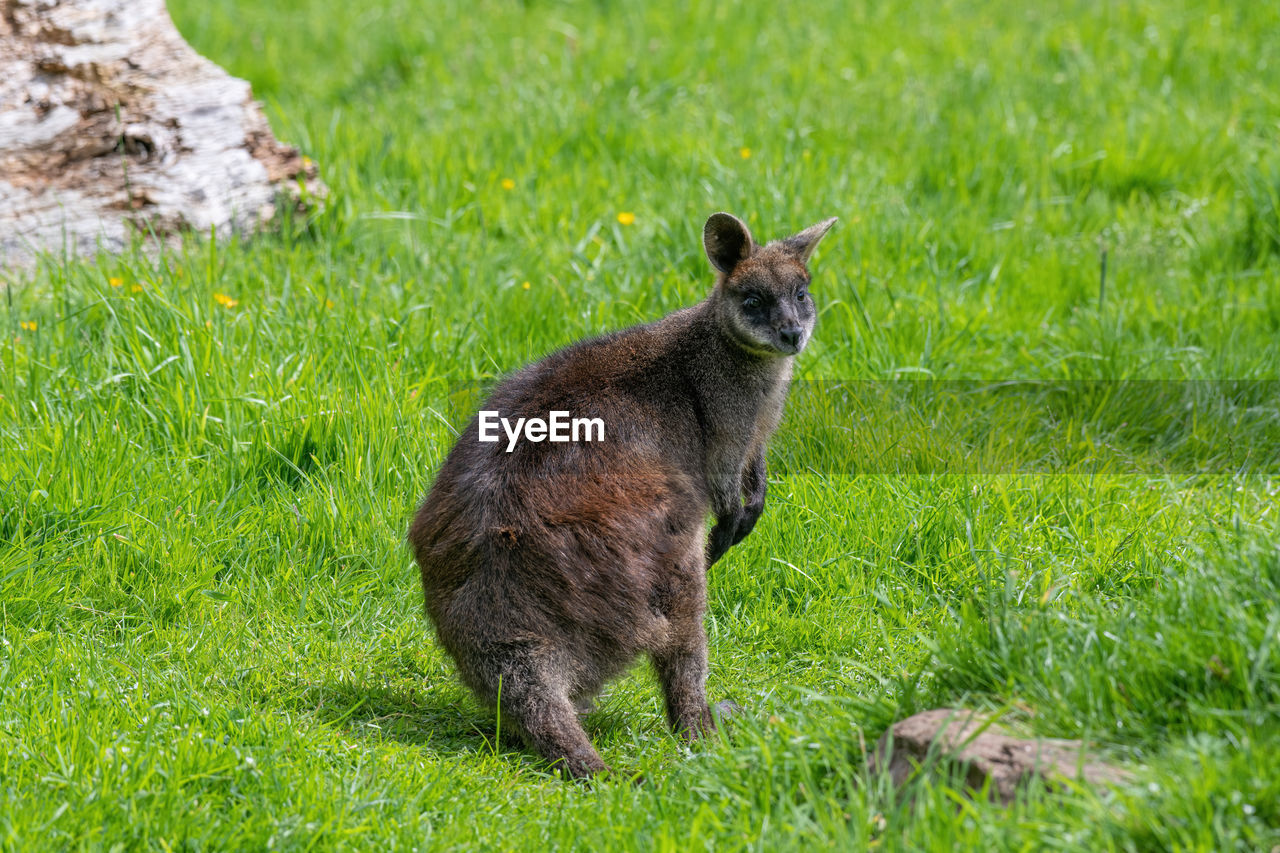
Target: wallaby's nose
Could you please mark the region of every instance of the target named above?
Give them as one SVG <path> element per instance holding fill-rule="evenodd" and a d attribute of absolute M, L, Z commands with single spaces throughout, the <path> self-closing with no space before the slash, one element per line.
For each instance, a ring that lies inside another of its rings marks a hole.
<path fill-rule="evenodd" d="M 789 347 L 798 349 L 802 334 L 802 329 L 797 326 L 784 328 L 779 331 L 780 342 Z"/>

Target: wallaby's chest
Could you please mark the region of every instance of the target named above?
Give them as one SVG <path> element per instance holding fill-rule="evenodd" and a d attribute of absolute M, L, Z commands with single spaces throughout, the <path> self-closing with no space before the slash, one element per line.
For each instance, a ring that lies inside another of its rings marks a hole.
<path fill-rule="evenodd" d="M 777 428 L 780 421 L 790 380 L 790 370 L 788 364 L 785 371 L 748 383 L 741 383 L 732 395 L 727 395 L 715 417 L 711 419 L 705 472 L 714 503 L 733 499 L 739 492 L 744 470 L 751 460 L 764 452 L 767 442 Z"/>

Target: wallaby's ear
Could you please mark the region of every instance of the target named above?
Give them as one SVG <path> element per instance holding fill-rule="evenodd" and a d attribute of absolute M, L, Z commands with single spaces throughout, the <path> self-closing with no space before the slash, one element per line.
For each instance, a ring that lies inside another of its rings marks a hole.
<path fill-rule="evenodd" d="M 752 237 L 746 225 L 732 214 L 719 212 L 710 216 L 704 227 L 703 240 L 704 248 L 711 263 L 717 270 L 726 274 L 731 273 L 738 264 L 750 256 L 754 245 Z"/>
<path fill-rule="evenodd" d="M 797 255 L 802 262 L 806 263 L 817 245 L 828 231 L 838 221 L 835 216 L 814 225 L 784 240 L 784 245 L 791 251 Z"/>

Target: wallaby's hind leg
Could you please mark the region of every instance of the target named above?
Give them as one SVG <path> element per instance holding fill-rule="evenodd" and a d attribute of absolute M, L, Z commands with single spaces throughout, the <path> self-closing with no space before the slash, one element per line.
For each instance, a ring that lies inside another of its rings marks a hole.
<path fill-rule="evenodd" d="M 699 629 L 678 646 L 653 655 L 653 660 L 663 691 L 668 719 L 674 731 L 692 740 L 712 730 L 715 725 L 704 693 L 707 674 L 707 650 L 705 637 Z"/>
<path fill-rule="evenodd" d="M 503 725 L 510 721 L 522 735 L 531 749 L 537 752 L 558 768 L 577 779 L 608 771 L 608 767 L 593 748 L 578 718 L 577 710 L 566 694 L 544 683 L 527 681 L 503 682 L 500 707 Z"/>

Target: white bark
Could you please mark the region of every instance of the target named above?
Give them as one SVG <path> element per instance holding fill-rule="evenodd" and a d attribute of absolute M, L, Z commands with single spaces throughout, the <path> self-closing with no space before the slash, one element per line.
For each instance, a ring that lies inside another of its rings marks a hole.
<path fill-rule="evenodd" d="M 174 27 L 162 0 L 0 0 L 0 268 L 31 263 L 37 251 L 82 255 L 125 248 L 136 234 L 169 239 L 185 228 L 206 232 L 215 226 L 219 234 L 252 231 L 272 218 L 281 199 L 297 205 L 324 196 L 315 165 L 275 139 L 246 82 L 232 77 L 189 47 Z"/>

